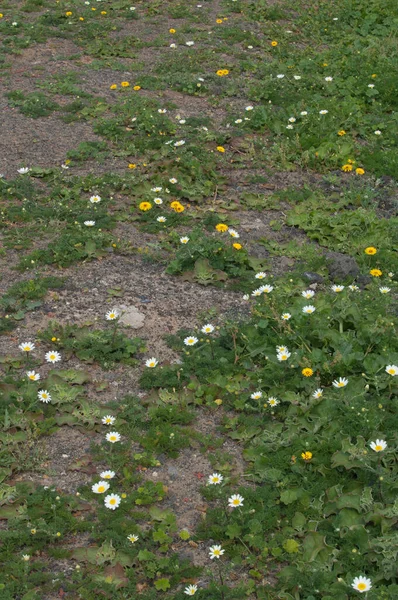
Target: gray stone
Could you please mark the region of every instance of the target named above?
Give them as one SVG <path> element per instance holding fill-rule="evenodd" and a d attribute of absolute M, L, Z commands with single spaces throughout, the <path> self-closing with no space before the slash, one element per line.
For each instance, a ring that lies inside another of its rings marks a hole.
<path fill-rule="evenodd" d="M 360 269 L 355 259 L 348 255 L 337 252 L 327 252 L 325 256 L 327 260 L 327 265 L 329 273 L 331 279 L 337 282 L 346 280 L 348 278 L 356 278 L 360 273 Z"/>
<path fill-rule="evenodd" d="M 120 319 L 120 322 L 125 325 L 129 326 L 135 329 L 138 329 L 143 327 L 145 319 L 145 315 L 138 310 L 135 306 L 130 306 L 128 307 L 121 307 L 122 313 L 123 313 Z"/>
<path fill-rule="evenodd" d="M 303 277 L 307 279 L 310 283 L 321 283 L 324 281 L 324 277 L 317 273 L 309 272 L 304 272 L 303 275 Z"/>

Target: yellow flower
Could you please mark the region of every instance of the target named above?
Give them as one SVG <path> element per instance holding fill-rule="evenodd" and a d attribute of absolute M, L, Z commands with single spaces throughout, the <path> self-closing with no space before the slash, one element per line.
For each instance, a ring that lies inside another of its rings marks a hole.
<path fill-rule="evenodd" d="M 352 159 L 348 159 L 347 162 L 349 164 L 355 164 L 356 161 Z"/>
<path fill-rule="evenodd" d="M 108 13 L 105 11 L 101 11 L 101 15 L 105 15 Z"/>
<path fill-rule="evenodd" d="M 113 90 L 117 89 L 117 85 L 116 84 L 112 84 L 110 87 L 111 90 Z"/>
<path fill-rule="evenodd" d="M 238 250 L 242 249 L 242 245 L 238 243 L 234 243 L 233 245 L 233 249 L 234 247 L 237 251 Z"/>
<path fill-rule="evenodd" d="M 227 225 L 223 223 L 218 223 L 215 227 L 216 230 L 220 232 L 224 232 L 228 230 L 228 225 Z"/>
<path fill-rule="evenodd" d="M 372 78 L 376 78 L 377 76 L 377 74 L 372 74 L 371 76 Z"/>
<path fill-rule="evenodd" d="M 170 28 L 172 29 L 169 29 L 169 33 L 173 34 L 177 32 L 176 31 L 174 28 Z"/>
<path fill-rule="evenodd" d="M 137 165 L 133 163 L 130 163 L 128 166 L 129 169 L 135 169 Z"/>
<path fill-rule="evenodd" d="M 170 205 L 171 208 L 176 212 L 183 212 L 185 209 L 183 205 L 179 202 L 177 201 L 173 201 Z"/>
<path fill-rule="evenodd" d="M 4 15 L 1 13 L 0 14 L 0 19 L 3 18 Z"/>
<path fill-rule="evenodd" d="M 345 172 L 349 172 L 352 171 L 353 168 L 351 164 L 346 164 L 342 166 L 342 170 Z"/>
<path fill-rule="evenodd" d="M 217 148 L 216 148 L 218 152 L 223 153 L 225 152 L 225 148 L 221 146 L 217 146 Z"/>
<path fill-rule="evenodd" d="M 369 273 L 374 277 L 380 277 L 382 275 L 382 271 L 379 269 L 371 269 Z"/>
<path fill-rule="evenodd" d="M 324 64 L 321 66 L 326 67 L 328 66 L 328 63 L 322 63 Z"/>
<path fill-rule="evenodd" d="M 127 494 L 126 493 L 122 493 L 121 496 L 124 500 L 125 499 L 127 498 Z"/>
<path fill-rule="evenodd" d="M 276 41 L 272 41 L 271 44 L 272 47 L 276 47 L 278 44 L 278 42 Z"/>
<path fill-rule="evenodd" d="M 134 89 L 132 90 L 137 91 L 141 89 L 141 86 L 137 85 L 132 88 Z"/>
<path fill-rule="evenodd" d="M 67 11 L 65 14 L 66 17 L 68 17 L 72 16 L 73 13 L 71 11 Z"/>
<path fill-rule="evenodd" d="M 139 203 L 139 209 L 142 211 L 147 211 L 151 209 L 152 207 L 151 203 L 149 202 L 144 202 L 146 201 Z"/>
<path fill-rule="evenodd" d="M 304 375 L 306 377 L 311 377 L 313 374 L 313 370 L 310 368 L 305 368 L 303 369 L 302 370 L 302 375 Z"/>
<path fill-rule="evenodd" d="M 307 451 L 301 454 L 302 459 L 307 462 L 311 460 L 313 455 L 312 454 L 311 452 Z"/>
<path fill-rule="evenodd" d="M 214 402 L 217 406 L 220 406 L 222 403 L 223 402 L 222 399 L 215 399 Z"/>
<path fill-rule="evenodd" d="M 339 136 L 342 136 L 346 135 L 346 131 L 344 130 L 339 130 L 338 133 Z"/>
<path fill-rule="evenodd" d="M 369 255 L 373 255 L 377 253 L 377 249 L 376 248 L 371 246 L 372 247 L 367 247 L 364 251 L 365 253 Z"/>
<path fill-rule="evenodd" d="M 219 24 L 223 23 L 223 19 L 216 19 L 216 23 Z"/>
<path fill-rule="evenodd" d="M 229 71 L 226 69 L 220 69 L 216 71 L 216 74 L 221 77 L 229 74 Z"/>
<path fill-rule="evenodd" d="M 37 531 L 35 528 L 32 528 L 30 531 L 32 535 L 35 535 Z"/>
<path fill-rule="evenodd" d="M 129 87 L 130 85 L 130 83 L 126 81 L 122 81 L 121 83 L 121 87 Z"/>
<path fill-rule="evenodd" d="M 356 168 L 355 172 L 356 172 L 357 175 L 363 175 L 365 172 L 366 171 L 362 168 Z"/>

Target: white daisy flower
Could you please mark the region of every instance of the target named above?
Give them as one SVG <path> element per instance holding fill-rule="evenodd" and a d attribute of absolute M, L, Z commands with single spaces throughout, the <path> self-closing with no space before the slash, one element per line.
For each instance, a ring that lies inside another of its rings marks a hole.
<path fill-rule="evenodd" d="M 244 108 L 246 109 L 244 110 L 248 111 L 252 111 L 254 108 L 254 107 L 250 105 Z"/>
<path fill-rule="evenodd" d="M 150 191 L 157 193 L 162 191 L 162 187 L 155 187 L 150 189 L 152 190 Z"/>
<path fill-rule="evenodd" d="M 111 494 L 107 496 L 106 496 L 104 500 L 105 507 L 109 509 L 114 510 L 119 506 L 121 501 L 121 497 L 119 495 L 115 494 Z"/>
<path fill-rule="evenodd" d="M 291 117 L 287 120 L 291 123 L 292 123 L 296 122 L 296 118 L 292 117 Z"/>
<path fill-rule="evenodd" d="M 154 198 L 154 203 L 157 205 L 161 205 L 163 203 L 163 199 L 159 197 L 155 197 L 157 198 Z"/>
<path fill-rule="evenodd" d="M 327 76 L 326 78 L 325 76 L 325 81 L 329 82 L 333 81 L 333 77 Z"/>
<path fill-rule="evenodd" d="M 180 140 L 174 143 L 175 148 L 176 147 L 179 147 L 184 145 L 185 144 L 185 140 Z"/>
<path fill-rule="evenodd" d="M 161 223 L 167 222 L 165 221 L 167 220 L 166 217 L 162 216 L 158 216 L 160 217 L 157 217 L 157 221 Z"/>
<path fill-rule="evenodd" d="M 259 288 L 255 289 L 251 294 L 254 298 L 255 297 L 261 296 L 262 292 L 263 291 Z"/>
<path fill-rule="evenodd" d="M 155 368 L 158 364 L 158 360 L 154 357 L 153 357 L 145 361 L 145 366 L 149 368 Z"/>
<path fill-rule="evenodd" d="M 323 110 L 319 111 L 320 116 L 321 115 L 324 115 L 328 113 L 330 111 L 326 110 Z"/>
<path fill-rule="evenodd" d="M 341 388 L 347 386 L 348 382 L 348 380 L 349 379 L 340 377 L 338 380 L 334 380 L 332 383 L 332 385 L 336 388 Z"/>
<path fill-rule="evenodd" d="M 380 287 L 379 289 L 380 293 L 385 294 L 389 293 L 391 290 L 390 288 L 386 287 Z"/>
<path fill-rule="evenodd" d="M 35 372 L 33 369 L 32 371 L 28 371 L 26 374 L 28 378 L 32 381 L 38 381 L 40 378 L 40 374 Z"/>
<path fill-rule="evenodd" d="M 273 407 L 278 405 L 279 403 L 279 401 L 274 397 L 269 397 L 267 401 L 269 405 Z"/>
<path fill-rule="evenodd" d="M 234 121 L 236 122 L 234 123 L 239 124 L 243 122 L 243 120 L 239 118 Z"/>
<path fill-rule="evenodd" d="M 193 584 L 188 586 L 184 589 L 184 593 L 187 595 L 192 596 L 197 592 L 198 588 L 198 586 Z"/>
<path fill-rule="evenodd" d="M 102 423 L 106 425 L 112 425 L 114 424 L 116 419 L 115 417 L 110 415 L 107 415 L 102 418 Z"/>
<path fill-rule="evenodd" d="M 267 294 L 272 292 L 274 288 L 273 286 L 267 284 L 267 285 L 260 286 L 260 288 L 259 288 L 262 293 L 266 293 Z"/>
<path fill-rule="evenodd" d="M 379 136 L 380 135 L 383 133 L 379 130 L 375 130 L 377 131 L 374 131 L 374 134 Z"/>
<path fill-rule="evenodd" d="M 139 538 L 139 536 L 134 534 L 129 534 L 131 535 L 127 536 L 127 539 L 133 544 L 137 542 Z"/>
<path fill-rule="evenodd" d="M 94 204 L 97 203 L 99 203 L 101 201 L 101 197 L 98 195 L 94 195 L 90 197 L 90 202 Z"/>
<path fill-rule="evenodd" d="M 165 114 L 167 111 L 167 109 L 158 109 L 158 113 L 161 114 Z"/>
<path fill-rule="evenodd" d="M 308 112 L 306 111 L 301 111 L 300 114 L 302 116 L 307 116 L 308 114 Z"/>
<path fill-rule="evenodd" d="M 291 130 L 294 129 L 293 125 L 291 124 L 290 124 L 286 126 L 286 130 L 287 129 Z"/>
<path fill-rule="evenodd" d="M 115 472 L 111 470 L 106 470 L 100 473 L 101 480 L 102 479 L 111 479 L 115 477 Z"/>
<path fill-rule="evenodd" d="M 223 477 L 222 475 L 217 473 L 214 473 L 208 477 L 208 484 L 210 485 L 214 485 L 221 484 L 222 480 L 223 482 Z"/>
<path fill-rule="evenodd" d="M 301 78 L 301 76 L 295 75 L 292 77 L 296 80 L 300 80 Z"/>
<path fill-rule="evenodd" d="M 307 299 L 308 299 L 312 298 L 315 294 L 316 293 L 312 290 L 306 290 L 301 292 L 301 296 Z"/>
<path fill-rule="evenodd" d="M 95 221 L 91 220 L 86 220 L 85 222 L 84 220 L 84 225 L 88 227 L 92 227 L 95 226 Z"/>
<path fill-rule="evenodd" d="M 255 278 L 258 279 L 262 279 L 266 277 L 266 273 L 264 272 L 258 272 L 257 274 L 256 272 Z"/>
<path fill-rule="evenodd" d="M 194 45 L 194 41 L 187 41 L 186 44 L 188 46 L 192 46 Z"/>
<path fill-rule="evenodd" d="M 351 290 L 349 291 L 359 291 L 359 287 L 356 285 L 352 284 L 347 287 Z"/>
<path fill-rule="evenodd" d="M 286 352 L 282 352 L 277 354 L 277 357 L 278 361 L 282 362 L 288 360 L 289 357 L 290 359 L 291 353 L 287 351 Z"/>
<path fill-rule="evenodd" d="M 39 390 L 38 393 L 38 398 L 41 402 L 45 403 L 49 403 L 51 400 L 51 396 L 48 392 L 47 390 Z"/>
<path fill-rule="evenodd" d="M 111 443 L 115 443 L 119 441 L 120 441 L 121 437 L 119 433 L 117 432 L 110 432 L 106 434 L 106 440 L 110 442 Z"/>
<path fill-rule="evenodd" d="M 370 442 L 369 446 L 370 446 L 373 451 L 378 452 L 384 451 L 387 447 L 387 443 L 383 440 L 376 439 L 375 443 L 374 441 Z"/>
<path fill-rule="evenodd" d="M 23 167 L 19 169 L 16 171 L 20 174 L 24 174 L 28 173 L 30 169 L 26 167 Z"/>
<path fill-rule="evenodd" d="M 398 375 L 398 366 L 394 365 L 388 365 L 385 370 L 387 373 L 393 376 L 394 376 Z"/>
<path fill-rule="evenodd" d="M 288 348 L 286 346 L 280 345 L 282 346 L 277 346 L 276 349 L 277 353 L 286 353 L 288 352 Z"/>
<path fill-rule="evenodd" d="M 171 43 L 169 47 L 173 49 L 174 49 L 178 46 L 174 43 Z"/>
<path fill-rule="evenodd" d="M 306 314 L 312 314 L 317 309 L 312 305 L 308 305 L 303 307 L 302 312 Z"/>
<path fill-rule="evenodd" d="M 331 288 L 334 292 L 338 293 L 343 291 L 345 286 L 341 285 L 332 285 Z"/>
<path fill-rule="evenodd" d="M 26 352 L 30 352 L 35 349 L 35 344 L 32 342 L 25 342 L 23 343 L 22 343 L 18 346 L 21 351 Z"/>
<path fill-rule="evenodd" d="M 179 181 L 177 179 L 173 177 L 174 178 L 170 178 L 169 181 L 171 184 L 175 184 Z"/>
<path fill-rule="evenodd" d="M 239 238 L 240 236 L 238 232 L 234 229 L 229 227 L 228 232 L 231 236 L 231 237 L 235 238 Z"/>
<path fill-rule="evenodd" d="M 49 362 L 53 363 L 53 364 L 60 361 L 61 359 L 61 355 L 59 352 L 55 351 L 50 351 L 45 354 L 45 359 Z"/>
<path fill-rule="evenodd" d="M 279 79 L 282 79 L 286 76 L 283 74 L 278 74 L 275 76 Z"/>
<path fill-rule="evenodd" d="M 184 236 L 180 238 L 180 242 L 183 244 L 187 244 L 188 243 L 190 238 L 186 236 Z"/>
<path fill-rule="evenodd" d="M 184 344 L 188 346 L 192 346 L 196 344 L 199 340 L 194 336 L 189 336 L 184 339 Z"/>
<path fill-rule="evenodd" d="M 108 490 L 110 486 L 108 482 L 104 481 L 99 481 L 99 482 L 93 485 L 92 488 L 92 492 L 97 493 L 95 494 L 100 494 L 104 493 Z"/>
<path fill-rule="evenodd" d="M 209 548 L 209 552 L 210 558 L 211 559 L 217 558 L 218 559 L 224 554 L 225 550 L 223 549 L 222 549 L 221 545 L 214 545 Z"/>
<path fill-rule="evenodd" d="M 316 389 L 312 395 L 312 397 L 318 399 L 322 397 L 323 395 L 323 390 L 322 388 L 318 388 L 317 391 Z"/>
<path fill-rule="evenodd" d="M 376 86 L 373 84 L 368 84 L 368 86 L 367 87 L 372 89 Z"/>
<path fill-rule="evenodd" d="M 354 589 L 355 590 L 360 592 L 361 593 L 366 592 L 370 590 L 372 586 L 371 581 L 370 579 L 363 576 L 358 576 L 360 577 L 355 577 L 351 585 Z"/>
<path fill-rule="evenodd" d="M 261 399 L 263 395 L 261 391 L 256 391 L 251 394 L 250 398 L 256 400 Z"/>
<path fill-rule="evenodd" d="M 107 312 L 105 316 L 106 320 L 111 321 L 118 319 L 120 316 L 120 314 L 118 310 L 114 308 Z"/>
<path fill-rule="evenodd" d="M 228 498 L 228 506 L 232 508 L 243 506 L 244 499 L 241 495 L 237 494 L 235 494 Z"/>
<path fill-rule="evenodd" d="M 201 332 L 205 334 L 208 334 L 213 332 L 215 328 L 214 327 L 212 324 L 206 324 L 201 328 Z"/>
<path fill-rule="evenodd" d="M 281 315 L 281 319 L 284 320 L 288 320 L 290 319 L 292 315 L 289 313 L 284 313 Z"/>
<path fill-rule="evenodd" d="M 23 561 L 28 562 L 30 559 L 30 555 L 26 554 L 23 554 L 22 557 Z"/>

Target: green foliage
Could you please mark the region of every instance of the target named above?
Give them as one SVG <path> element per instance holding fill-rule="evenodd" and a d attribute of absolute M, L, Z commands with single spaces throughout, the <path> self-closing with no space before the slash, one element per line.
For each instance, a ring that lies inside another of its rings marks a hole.
<path fill-rule="evenodd" d="M 22 91 L 8 92 L 7 97 L 9 100 L 10 106 L 19 108 L 21 113 L 26 116 L 32 118 L 36 118 L 49 116 L 50 114 L 59 109 L 59 105 L 40 92 L 29 93 L 25 96 Z"/>
<path fill-rule="evenodd" d="M 79 327 L 67 325 L 63 326 L 55 322 L 51 322 L 47 328 L 40 333 L 40 339 L 47 342 L 56 337 L 58 347 L 68 353 L 74 353 L 81 360 L 89 363 L 96 362 L 100 364 L 103 368 L 109 369 L 117 363 L 130 364 L 137 364 L 133 357 L 139 352 L 143 352 L 145 348 L 141 339 L 136 337 L 131 339 L 117 329 L 117 325 L 110 329 L 104 330 L 94 330 L 87 326 Z"/>

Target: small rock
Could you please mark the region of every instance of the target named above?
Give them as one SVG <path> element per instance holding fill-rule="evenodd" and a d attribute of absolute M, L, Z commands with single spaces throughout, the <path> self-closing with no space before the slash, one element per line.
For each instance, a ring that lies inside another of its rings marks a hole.
<path fill-rule="evenodd" d="M 327 252 L 325 255 L 330 277 L 336 281 L 344 281 L 347 277 L 356 278 L 360 273 L 360 269 L 355 259 L 348 255 L 337 252 Z"/>
<path fill-rule="evenodd" d="M 139 329 L 139 328 L 143 327 L 145 319 L 145 315 L 138 310 L 134 305 L 129 307 L 121 307 L 123 313 L 120 319 L 120 322 L 135 329 Z"/>
<path fill-rule="evenodd" d="M 177 468 L 171 465 L 170 464 L 167 468 L 167 472 L 171 479 L 174 479 L 178 477 L 179 473 Z"/>
<path fill-rule="evenodd" d="M 304 272 L 303 275 L 309 282 L 314 283 L 321 283 L 325 280 L 324 279 L 320 274 L 311 272 Z"/>

